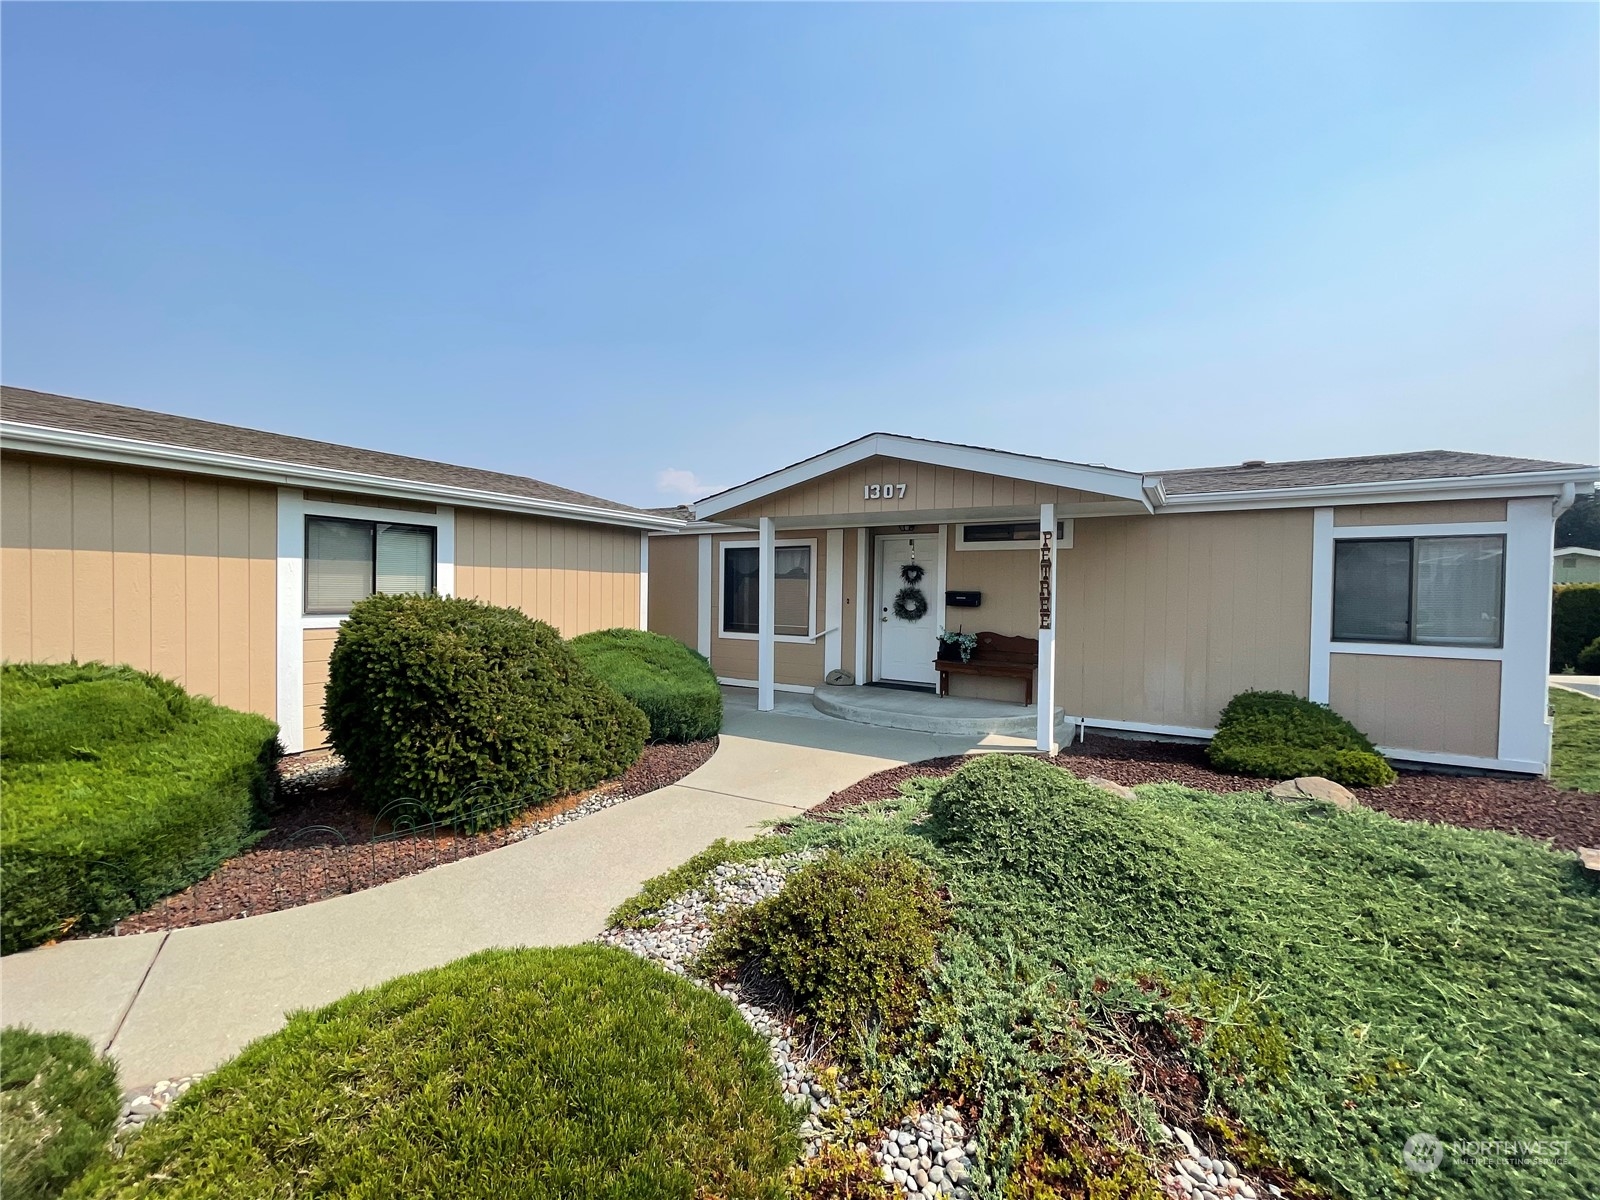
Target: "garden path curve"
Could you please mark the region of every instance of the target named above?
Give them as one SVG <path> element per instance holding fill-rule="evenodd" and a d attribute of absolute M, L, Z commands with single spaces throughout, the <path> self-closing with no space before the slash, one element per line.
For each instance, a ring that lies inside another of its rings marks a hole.
<path fill-rule="evenodd" d="M 816 714 L 807 696 L 780 694 L 777 712 L 757 713 L 749 690 L 728 689 L 725 727 L 719 749 L 706 764 L 676 784 L 508 846 L 357 893 L 257 917 L 156 933 L 69 941 L 0 959 L 0 1017 L 5 1023 L 78 1032 L 117 1058 L 124 1086 L 139 1086 L 211 1069 L 256 1038 L 278 1029 L 289 1011 L 325 1004 L 351 991 L 490 947 L 576 943 L 598 936 L 610 911 L 648 879 L 677 865 L 717 839 L 749 837 L 762 824 L 806 809 L 871 773 L 906 762 L 975 749 L 974 739 L 861 726 Z"/>

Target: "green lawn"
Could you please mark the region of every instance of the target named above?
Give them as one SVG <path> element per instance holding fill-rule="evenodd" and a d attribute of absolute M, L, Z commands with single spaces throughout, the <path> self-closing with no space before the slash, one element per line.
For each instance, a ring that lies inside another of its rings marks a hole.
<path fill-rule="evenodd" d="M 1555 725 L 1552 768 L 1552 781 L 1561 787 L 1587 792 L 1600 792 L 1600 701 L 1563 688 L 1550 688 L 1550 700 L 1555 713 Z"/>

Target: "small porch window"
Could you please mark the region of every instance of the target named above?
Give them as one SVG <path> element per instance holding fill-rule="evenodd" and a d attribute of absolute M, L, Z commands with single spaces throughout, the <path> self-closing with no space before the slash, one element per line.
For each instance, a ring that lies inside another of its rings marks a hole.
<path fill-rule="evenodd" d="M 814 637 L 815 593 L 814 542 L 779 542 L 775 548 L 775 636 L 782 638 L 809 639 Z M 728 637 L 756 637 L 759 633 L 759 546 L 749 543 L 725 543 L 722 548 L 721 634 Z"/>

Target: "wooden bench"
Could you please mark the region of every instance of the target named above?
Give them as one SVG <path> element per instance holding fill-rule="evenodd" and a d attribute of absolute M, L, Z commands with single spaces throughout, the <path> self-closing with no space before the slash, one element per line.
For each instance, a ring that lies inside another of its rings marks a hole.
<path fill-rule="evenodd" d="M 1034 684 L 1038 661 L 1038 642 L 1035 638 L 1002 635 L 990 632 L 977 633 L 977 643 L 968 662 L 961 661 L 958 650 L 951 646 L 952 658 L 937 658 L 934 663 L 939 676 L 939 696 L 949 696 L 949 675 L 956 674 L 1018 678 L 1025 683 L 1024 707 L 1034 702 Z"/>

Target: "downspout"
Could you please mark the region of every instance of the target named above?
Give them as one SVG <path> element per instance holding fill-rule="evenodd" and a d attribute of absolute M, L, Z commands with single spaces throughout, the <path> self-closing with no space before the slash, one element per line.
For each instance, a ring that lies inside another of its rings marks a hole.
<path fill-rule="evenodd" d="M 1570 481 L 1563 484 L 1559 497 L 1554 503 L 1553 516 L 1558 518 L 1574 505 L 1576 498 L 1576 484 Z"/>

